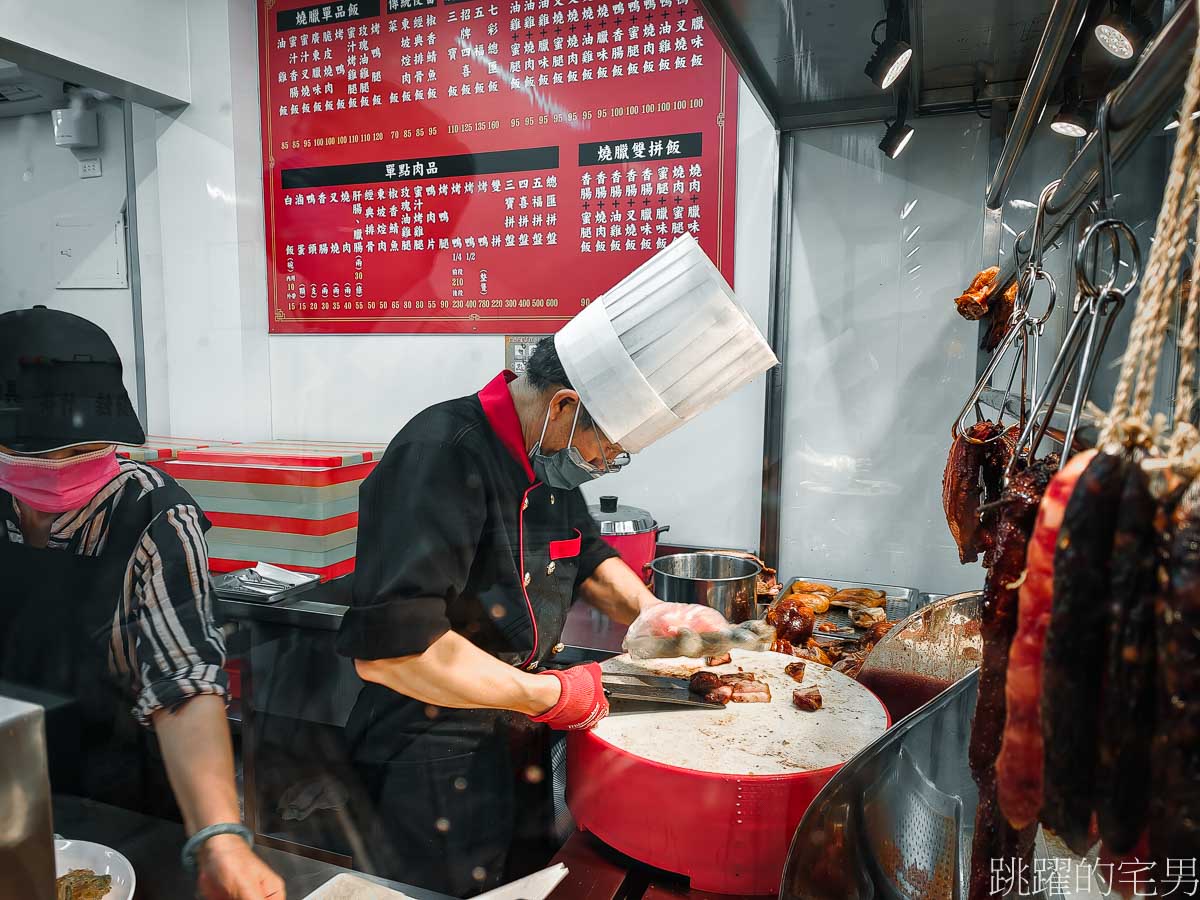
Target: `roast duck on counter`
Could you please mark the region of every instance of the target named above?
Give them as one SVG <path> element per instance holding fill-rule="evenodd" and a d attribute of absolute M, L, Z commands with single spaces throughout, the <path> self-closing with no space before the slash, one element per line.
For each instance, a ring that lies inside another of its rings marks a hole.
<path fill-rule="evenodd" d="M 1142 465 L 1127 452 L 1086 451 L 1071 457 L 1060 471 L 1057 454 L 1038 461 L 1018 460 L 1006 486 L 1001 477 L 1010 450 L 1002 440 L 980 445 L 961 440 L 952 446 L 943 483 L 947 521 L 964 563 L 982 556 L 987 572 L 981 607 L 984 645 L 969 762 L 979 790 L 969 898 L 988 898 L 994 859 L 1031 862 L 1034 834 L 1039 823 L 1082 857 L 1100 841 L 1104 860 L 1140 859 L 1165 874 L 1168 860 L 1193 859 L 1200 847 L 1200 479 L 1161 474 L 1154 489 Z M 981 421 L 972 436 L 994 436 L 996 426 Z"/>

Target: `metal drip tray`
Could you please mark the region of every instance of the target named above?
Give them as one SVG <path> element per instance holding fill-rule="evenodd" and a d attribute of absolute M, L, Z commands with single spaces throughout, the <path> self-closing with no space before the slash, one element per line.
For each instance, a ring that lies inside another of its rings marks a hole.
<path fill-rule="evenodd" d="M 977 793 L 968 768 L 967 751 L 977 692 L 977 672 L 971 673 L 864 749 L 831 780 L 813 802 L 794 835 L 779 894 L 780 900 L 957 900 L 965 896 Z"/>

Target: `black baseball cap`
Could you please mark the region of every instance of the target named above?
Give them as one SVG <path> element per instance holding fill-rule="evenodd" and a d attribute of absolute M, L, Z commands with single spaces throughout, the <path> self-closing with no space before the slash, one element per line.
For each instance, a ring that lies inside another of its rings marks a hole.
<path fill-rule="evenodd" d="M 42 453 L 88 443 L 144 444 L 145 435 L 122 382 L 122 364 L 114 345 L 103 329 L 81 317 L 42 306 L 0 314 L 0 445 L 19 453 Z"/>

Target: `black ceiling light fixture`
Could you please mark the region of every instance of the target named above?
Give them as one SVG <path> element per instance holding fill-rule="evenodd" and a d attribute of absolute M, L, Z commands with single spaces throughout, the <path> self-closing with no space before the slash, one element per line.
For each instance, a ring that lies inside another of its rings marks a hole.
<path fill-rule="evenodd" d="M 910 142 L 915 133 L 915 129 L 906 123 L 907 113 L 907 92 L 900 90 L 897 105 L 897 112 L 896 119 L 890 123 L 886 123 L 887 127 L 885 134 L 879 145 L 879 149 L 892 160 L 898 158 Z"/>
<path fill-rule="evenodd" d="M 904 8 L 900 0 L 889 0 L 887 17 L 878 21 L 872 30 L 871 39 L 875 46 L 875 50 L 864 70 L 866 74 L 877 87 L 883 90 L 889 89 L 904 72 L 910 63 L 913 53 L 911 45 L 905 40 L 904 21 Z M 876 39 L 876 35 L 881 25 L 886 25 L 885 36 L 882 42 Z"/>
<path fill-rule="evenodd" d="M 1131 60 L 1139 54 L 1152 33 L 1152 26 L 1146 18 L 1135 13 L 1132 0 L 1113 0 L 1110 12 L 1097 23 L 1094 30 L 1097 40 L 1110 54 L 1124 61 Z"/>
<path fill-rule="evenodd" d="M 1085 138 L 1091 131 L 1091 121 L 1086 112 L 1081 87 L 1081 60 L 1079 51 L 1070 53 L 1064 69 L 1063 84 L 1063 103 L 1049 126 L 1055 133 L 1075 139 Z"/>

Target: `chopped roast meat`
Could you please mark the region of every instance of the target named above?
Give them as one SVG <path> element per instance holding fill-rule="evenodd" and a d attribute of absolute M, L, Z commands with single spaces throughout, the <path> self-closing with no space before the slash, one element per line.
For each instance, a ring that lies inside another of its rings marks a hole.
<path fill-rule="evenodd" d="M 883 609 L 875 608 L 866 608 L 862 609 L 853 609 L 849 612 L 849 616 L 855 627 L 862 628 L 869 628 L 881 622 L 886 621 L 886 613 Z"/>
<path fill-rule="evenodd" d="M 1005 712 L 1005 679 L 1010 645 L 1016 628 L 1018 588 L 1025 564 L 1025 552 L 1040 500 L 1058 464 L 1053 455 L 1015 472 L 1003 494 L 992 567 L 987 576 L 981 600 L 981 630 L 985 644 L 979 675 L 978 697 L 969 748 L 970 767 L 979 790 L 970 875 L 969 900 L 982 900 L 991 896 L 993 860 L 1011 860 L 1013 864 L 1031 867 L 1034 828 L 1020 830 L 1012 829 L 1000 811 L 996 798 L 995 761 L 1000 749 Z"/>
<path fill-rule="evenodd" d="M 1158 599 L 1156 623 L 1160 692 L 1157 729 L 1152 748 L 1153 782 L 1150 823 L 1150 855 L 1154 860 L 1192 859 L 1200 845 L 1200 479 L 1189 486 L 1173 515 L 1174 530 L 1169 561 L 1169 583 Z"/>
<path fill-rule="evenodd" d="M 986 420 L 972 425 L 965 436 L 956 436 L 952 444 L 944 471 L 942 485 L 942 500 L 948 526 L 958 548 L 960 561 L 964 564 L 977 560 L 980 551 L 987 548 L 981 545 L 979 505 L 982 492 L 981 476 L 983 468 L 997 441 L 982 444 L 1000 434 L 1000 425 Z"/>
<path fill-rule="evenodd" d="M 703 694 L 718 687 L 723 683 L 721 675 L 717 673 L 705 671 L 700 671 L 693 674 L 689 680 L 689 690 L 694 693 Z"/>
<path fill-rule="evenodd" d="M 1006 677 L 1006 716 L 1001 749 L 996 765 L 997 798 L 1005 817 L 1014 828 L 1022 828 L 1036 822 L 1043 798 L 1043 743 L 1039 704 L 1041 695 L 1043 654 L 1054 590 L 1053 567 L 1056 546 L 1065 509 L 1081 473 L 1094 457 L 1094 451 L 1074 457 L 1051 481 L 1042 500 L 1026 555 L 1025 578 L 1019 589 L 1017 631 L 1011 645 Z"/>
<path fill-rule="evenodd" d="M 769 703 L 771 699 L 770 687 L 765 683 L 752 680 L 743 680 L 731 684 L 732 692 L 731 701 L 737 703 L 749 703 L 758 702 Z"/>
<path fill-rule="evenodd" d="M 1132 852 L 1147 824 L 1148 803 L 1151 792 L 1151 746 L 1153 735 L 1156 659 L 1154 619 L 1157 563 L 1166 546 L 1158 537 L 1169 529 L 1168 505 L 1159 514 L 1146 475 L 1139 465 L 1130 465 L 1126 473 L 1113 540 L 1107 664 L 1098 718 L 1106 726 L 1101 728 L 1096 779 L 1096 811 L 1100 834 L 1108 850 L 1120 856 Z M 1119 722 L 1138 723 L 1138 727 L 1110 727 Z M 1162 517 L 1161 527 L 1156 527 L 1156 513 Z"/>
<path fill-rule="evenodd" d="M 727 704 L 733 696 L 734 692 L 734 687 L 730 685 L 720 685 L 715 688 L 702 694 L 703 699 L 710 702 L 718 702 L 722 704 Z"/>
<path fill-rule="evenodd" d="M 776 601 L 767 612 L 766 621 L 776 629 L 776 640 L 787 641 L 794 645 L 802 645 L 811 638 L 815 622 L 815 615 L 812 609 L 802 601 L 788 597 Z"/>
<path fill-rule="evenodd" d="M 785 673 L 794 680 L 798 682 L 802 682 L 804 677 L 806 666 L 805 662 L 801 661 L 799 662 L 791 663 L 785 666 Z"/>
<path fill-rule="evenodd" d="M 881 607 L 886 605 L 886 592 L 873 589 L 860 588 L 838 590 L 831 599 L 831 603 L 842 605 L 851 604 L 869 607 Z"/>
<path fill-rule="evenodd" d="M 792 698 L 794 706 L 799 709 L 807 711 L 815 711 L 820 709 L 822 705 L 822 698 L 819 689 L 814 687 L 802 690 L 794 690 Z"/>
<path fill-rule="evenodd" d="M 880 640 L 891 630 L 895 623 L 891 621 L 885 621 L 876 623 L 868 629 L 861 641 L 867 646 L 872 647 Z"/>
<path fill-rule="evenodd" d="M 733 661 L 730 653 L 727 652 L 716 656 L 710 657 L 706 661 L 706 665 L 713 667 L 731 663 Z"/>
<path fill-rule="evenodd" d="M 832 622 L 823 622 L 817 626 L 816 631 L 824 633 L 835 633 L 841 630 L 838 625 Z"/>
<path fill-rule="evenodd" d="M 865 661 L 870 652 L 870 648 L 862 649 L 846 654 L 834 664 L 833 668 L 837 671 L 841 672 L 851 678 L 857 679 Z"/>
<path fill-rule="evenodd" d="M 721 674 L 718 676 L 722 684 L 736 684 L 746 682 L 754 682 L 757 680 L 754 673 L 748 673 L 740 671 L 736 673 Z"/>
<path fill-rule="evenodd" d="M 794 655 L 800 658 L 804 659 L 828 666 L 832 666 L 834 661 L 829 656 L 824 648 L 813 639 L 810 638 L 806 645 L 794 650 Z"/>
<path fill-rule="evenodd" d="M 795 649 L 793 645 L 790 641 L 778 639 L 771 644 L 771 651 L 785 655 L 795 655 Z"/>
<path fill-rule="evenodd" d="M 1100 453 L 1084 468 L 1065 508 L 1054 560 L 1053 600 L 1045 642 L 1041 702 L 1045 779 L 1041 822 L 1080 856 L 1095 842 L 1089 836 L 1095 797 L 1095 778 L 1100 723 L 1097 715 L 1105 666 L 1112 546 L 1127 460 L 1121 455 Z"/>
<path fill-rule="evenodd" d="M 999 266 L 994 266 L 983 270 L 976 275 L 965 292 L 955 299 L 956 308 L 960 315 L 969 320 L 973 321 L 981 319 L 988 312 L 990 298 L 996 287 L 995 283 L 999 272 Z"/>

